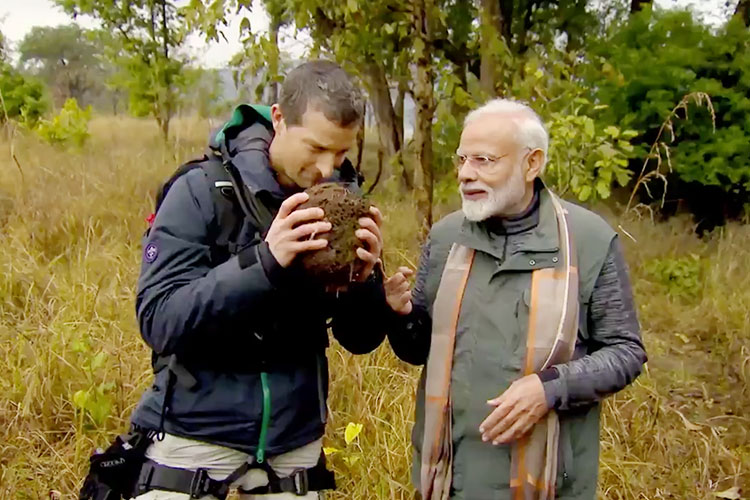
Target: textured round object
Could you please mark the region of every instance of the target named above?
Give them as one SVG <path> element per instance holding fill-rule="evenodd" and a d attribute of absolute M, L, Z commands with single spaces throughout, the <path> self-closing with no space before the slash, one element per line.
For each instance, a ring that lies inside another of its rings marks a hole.
<path fill-rule="evenodd" d="M 337 183 L 322 183 L 307 189 L 309 200 L 300 206 L 299 209 L 318 207 L 324 210 L 326 220 L 332 224 L 331 231 L 314 237 L 329 240 L 328 246 L 323 249 L 305 253 L 300 256 L 300 263 L 307 273 L 331 289 L 344 289 L 357 275 L 365 264 L 356 256 L 356 249 L 363 246 L 355 234 L 359 226 L 359 219 L 369 214 L 370 205 L 365 199 Z"/>

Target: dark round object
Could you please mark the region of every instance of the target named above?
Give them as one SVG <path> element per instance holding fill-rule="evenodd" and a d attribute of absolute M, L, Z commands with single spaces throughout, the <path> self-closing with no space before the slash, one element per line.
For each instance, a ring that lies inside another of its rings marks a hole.
<path fill-rule="evenodd" d="M 356 249 L 363 244 L 354 234 L 359 227 L 359 219 L 369 214 L 370 203 L 339 183 L 321 183 L 305 190 L 311 198 L 298 209 L 318 207 L 324 210 L 326 220 L 332 224 L 331 231 L 314 237 L 329 240 L 329 244 L 325 249 L 305 253 L 300 256 L 300 263 L 307 273 L 330 289 L 344 289 L 361 271 L 364 264 L 356 255 Z"/>

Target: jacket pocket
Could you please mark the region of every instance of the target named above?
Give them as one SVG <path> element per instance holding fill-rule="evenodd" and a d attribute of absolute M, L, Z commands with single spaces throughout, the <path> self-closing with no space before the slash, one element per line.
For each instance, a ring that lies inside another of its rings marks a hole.
<path fill-rule="evenodd" d="M 521 294 L 517 301 L 515 313 L 518 330 L 512 341 L 512 354 L 509 363 L 510 367 L 516 370 L 521 370 L 524 364 L 526 356 L 528 328 L 530 313 L 531 293 L 529 288 L 525 288 Z"/>

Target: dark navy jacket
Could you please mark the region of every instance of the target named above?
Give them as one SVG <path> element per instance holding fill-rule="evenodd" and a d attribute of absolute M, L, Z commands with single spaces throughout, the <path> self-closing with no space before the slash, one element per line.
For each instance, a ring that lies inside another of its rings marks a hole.
<path fill-rule="evenodd" d="M 381 276 L 375 273 L 366 283 L 353 284 L 349 291 L 336 296 L 325 293 L 297 270 L 280 268 L 265 242 L 253 241 L 257 229 L 246 223 L 238 242 L 245 249 L 221 263 L 212 260 L 211 246 L 219 230 L 210 188 L 202 169 L 193 169 L 178 179 L 169 190 L 144 241 L 143 263 L 137 289 L 136 309 L 142 336 L 157 356 L 175 356 L 188 375 L 177 377 L 163 430 L 170 433 L 254 453 L 258 444 L 263 404 L 260 371 L 267 372 L 271 397 L 271 417 L 267 440 L 267 455 L 272 456 L 300 447 L 323 436 L 328 388 L 328 369 L 325 355 L 329 328 L 343 347 L 356 354 L 372 352 L 385 337 L 382 321 L 386 305 Z M 270 166 L 268 149 L 273 134 L 261 124 L 252 125 L 229 143 L 229 149 L 237 151 L 234 162 L 250 190 L 274 212 L 289 194 L 280 187 Z M 154 384 L 143 396 L 131 420 L 139 426 L 157 430 L 165 398 L 169 369 L 156 370 Z"/>

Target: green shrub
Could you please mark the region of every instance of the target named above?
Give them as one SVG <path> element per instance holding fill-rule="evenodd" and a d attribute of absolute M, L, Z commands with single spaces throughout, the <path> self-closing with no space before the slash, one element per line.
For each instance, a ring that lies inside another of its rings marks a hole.
<path fill-rule="evenodd" d="M 645 266 L 646 275 L 664 287 L 668 294 L 675 297 L 696 297 L 700 292 L 702 284 L 701 277 L 702 262 L 698 255 L 692 254 L 690 256 L 677 258 L 665 258 L 655 259 L 647 263 Z"/>
<path fill-rule="evenodd" d="M 15 120 L 30 128 L 34 126 L 49 107 L 49 102 L 43 84 L 35 79 L 27 77 L 13 69 L 9 64 L 0 61 L 0 94 L 2 98 L 0 102 L 0 125 L 7 120 Z"/>
<path fill-rule="evenodd" d="M 658 140 L 669 145 L 672 172 L 669 178 L 668 194 L 671 199 L 685 198 L 696 216 L 711 198 L 719 212 L 740 213 L 743 204 L 750 202 L 750 95 L 750 33 L 737 18 L 714 31 L 696 21 L 689 12 L 646 10 L 633 16 L 611 36 L 592 48 L 588 83 L 596 92 L 597 101 L 608 105 L 604 113 L 606 122 L 637 130 L 639 134 L 633 141 L 639 161 L 634 161 L 631 167 L 640 171 L 643 159 L 657 136 L 664 120 L 685 95 L 700 92 L 707 94 L 713 103 L 713 108 L 696 106 L 680 111 L 672 126 Z"/>
<path fill-rule="evenodd" d="M 88 124 L 90 120 L 92 111 L 91 105 L 82 110 L 74 98 L 69 98 L 65 103 L 59 114 L 52 118 L 52 120 L 44 120 L 38 125 L 37 130 L 38 134 L 47 142 L 54 145 L 65 146 L 73 146 L 79 148 L 83 146 L 90 135 L 88 129 Z"/>

